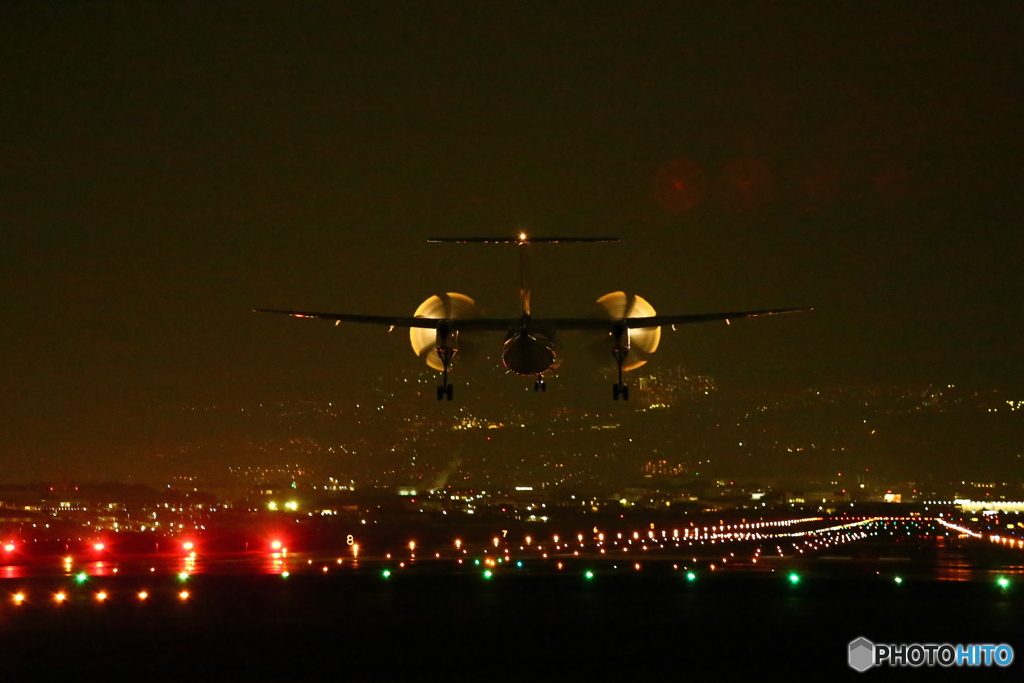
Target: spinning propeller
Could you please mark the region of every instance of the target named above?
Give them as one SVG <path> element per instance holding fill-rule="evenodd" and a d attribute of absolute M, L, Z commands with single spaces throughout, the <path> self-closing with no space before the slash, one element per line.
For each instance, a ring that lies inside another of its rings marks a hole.
<path fill-rule="evenodd" d="M 661 336 L 661 328 L 658 326 L 645 328 L 623 328 L 614 342 L 630 352 L 630 356 L 639 355 L 624 362 L 622 370 L 626 371 L 638 368 L 648 362 L 644 356 L 654 353 L 658 347 Z M 609 320 L 618 321 L 630 318 L 648 317 L 656 315 L 656 311 L 650 303 L 638 295 L 628 295 L 620 290 L 605 295 L 597 300 Z M 616 331 L 611 334 L 616 337 Z"/>

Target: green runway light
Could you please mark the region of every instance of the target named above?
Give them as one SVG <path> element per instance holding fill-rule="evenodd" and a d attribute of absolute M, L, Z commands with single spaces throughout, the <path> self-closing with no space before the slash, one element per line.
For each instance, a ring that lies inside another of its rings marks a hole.
<path fill-rule="evenodd" d="M 516 566 L 519 568 L 523 567 L 522 566 L 522 561 L 517 561 Z"/>
<path fill-rule="evenodd" d="M 479 559 L 475 559 L 474 562 L 475 565 L 480 565 L 480 561 Z"/>
<path fill-rule="evenodd" d="M 290 574 L 289 573 L 288 571 L 285 571 L 281 573 L 281 577 L 284 578 L 288 578 Z"/>
<path fill-rule="evenodd" d="M 997 584 L 1000 588 L 1005 589 L 1010 586 L 1010 582 L 1008 578 L 1001 576 L 997 578 Z"/>
<path fill-rule="evenodd" d="M 594 574 L 593 571 L 588 570 L 585 574 L 585 578 L 589 580 L 594 578 Z"/>
<path fill-rule="evenodd" d="M 179 580 L 181 581 L 185 581 L 189 578 L 189 574 L 185 571 L 181 572 L 177 575 Z"/>
<path fill-rule="evenodd" d="M 83 572 L 76 575 L 75 579 L 78 583 L 82 583 L 86 581 L 88 577 L 86 573 Z"/>
<path fill-rule="evenodd" d="M 483 574 L 484 578 L 489 579 L 492 577 L 492 573 L 490 570 L 486 570 Z"/>
<path fill-rule="evenodd" d="M 687 580 L 691 582 L 696 580 L 697 576 L 694 572 L 688 572 L 686 575 Z"/>
<path fill-rule="evenodd" d="M 385 578 L 389 578 L 391 574 L 390 570 L 385 569 L 382 573 L 382 577 Z"/>
<path fill-rule="evenodd" d="M 895 583 L 900 584 L 903 582 L 902 578 L 898 576 L 897 575 L 894 579 Z"/>
<path fill-rule="evenodd" d="M 794 572 L 789 574 L 788 578 L 790 583 L 794 585 L 798 584 L 800 581 L 800 576 Z"/>

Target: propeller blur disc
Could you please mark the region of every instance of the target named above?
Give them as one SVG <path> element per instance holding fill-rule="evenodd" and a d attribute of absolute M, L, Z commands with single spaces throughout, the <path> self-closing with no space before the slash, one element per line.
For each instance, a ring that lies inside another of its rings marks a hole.
<path fill-rule="evenodd" d="M 603 295 L 597 302 L 610 320 L 622 320 L 628 318 L 648 317 L 656 315 L 656 311 L 650 303 L 639 295 L 628 295 L 624 292 L 618 291 Z M 646 359 L 641 356 L 655 353 L 660 342 L 661 334 L 661 326 L 656 327 L 628 329 L 627 332 L 631 351 L 640 353 L 632 353 L 623 366 L 623 370 L 630 370 L 638 368 L 646 363 Z"/>
<path fill-rule="evenodd" d="M 414 313 L 414 317 L 437 319 L 463 319 L 472 317 L 475 307 L 474 299 L 459 293 L 450 292 L 442 295 L 433 295 L 420 304 Z M 436 331 L 429 328 L 410 328 L 410 341 L 414 352 L 417 356 L 424 357 L 428 365 L 432 368 L 439 371 L 443 369 L 443 365 L 436 351 Z"/>

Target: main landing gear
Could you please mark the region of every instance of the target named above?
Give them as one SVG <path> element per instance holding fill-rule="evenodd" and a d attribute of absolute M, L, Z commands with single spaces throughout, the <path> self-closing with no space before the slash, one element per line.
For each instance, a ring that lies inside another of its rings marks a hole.
<path fill-rule="evenodd" d="M 442 363 L 442 384 L 437 387 L 437 400 L 440 401 L 446 399 L 451 402 L 453 398 L 453 387 L 448 380 L 448 376 L 451 363 L 456 351 L 456 348 L 444 347 L 438 347 L 436 351 Z"/>
<path fill-rule="evenodd" d="M 618 329 L 613 334 L 617 342 L 612 346 L 611 353 L 617 364 L 618 376 L 618 380 L 613 386 L 613 400 L 619 400 L 620 395 L 624 401 L 629 399 L 629 388 L 623 383 L 623 365 L 625 360 L 629 353 L 628 333 L 623 329 Z"/>

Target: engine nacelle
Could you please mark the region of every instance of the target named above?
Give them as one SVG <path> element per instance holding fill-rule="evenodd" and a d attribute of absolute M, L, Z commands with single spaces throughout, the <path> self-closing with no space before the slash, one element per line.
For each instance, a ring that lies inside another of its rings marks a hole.
<path fill-rule="evenodd" d="M 451 359 L 458 347 L 458 332 L 441 323 L 437 328 L 410 328 L 410 340 L 414 353 L 423 358 L 430 367 L 439 371 L 445 368 L 439 353 L 439 349 Z M 442 320 L 447 319 L 462 319 L 472 317 L 475 309 L 475 300 L 465 295 L 451 292 L 441 295 L 434 295 L 424 301 L 415 311 L 414 317 L 418 317 Z"/>
<path fill-rule="evenodd" d="M 610 335 L 613 355 L 623 357 L 622 370 L 632 370 L 640 367 L 647 362 L 643 356 L 653 353 L 660 343 L 661 326 L 645 328 L 629 328 L 624 325 L 614 325 Z M 604 295 L 596 301 L 611 321 L 623 321 L 629 318 L 656 316 L 656 311 L 651 304 L 638 295 L 628 295 L 624 292 L 618 291 Z"/>

